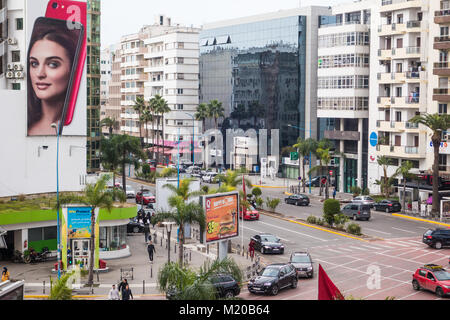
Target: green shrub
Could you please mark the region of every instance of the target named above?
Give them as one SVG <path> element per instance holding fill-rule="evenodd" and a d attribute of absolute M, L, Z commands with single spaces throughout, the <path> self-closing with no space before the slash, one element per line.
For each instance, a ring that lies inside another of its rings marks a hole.
<path fill-rule="evenodd" d="M 201 191 L 207 194 L 208 194 L 209 190 L 209 186 L 205 185 L 203 187 L 202 185 Z"/>
<path fill-rule="evenodd" d="M 62 278 L 56 280 L 54 284 L 53 279 L 51 279 L 51 291 L 49 296 L 49 300 L 71 300 L 72 298 L 72 290 L 67 286 L 67 282 L 72 273 L 67 273 L 64 275 L 60 277 Z"/>
<path fill-rule="evenodd" d="M 350 191 L 353 193 L 353 197 L 356 197 L 360 195 L 362 191 L 360 187 L 356 186 L 352 186 L 354 187 L 351 187 Z"/>
<path fill-rule="evenodd" d="M 320 226 L 324 226 L 325 224 L 325 220 L 324 220 L 320 218 L 319 217 L 316 221 L 316 224 Z"/>
<path fill-rule="evenodd" d="M 316 224 L 317 222 L 317 218 L 314 216 L 312 215 L 307 218 L 307 222 L 311 224 Z"/>
<path fill-rule="evenodd" d="M 273 212 L 274 212 L 276 208 L 279 204 L 280 203 L 280 199 L 279 198 L 275 198 L 271 199 L 272 198 L 267 198 L 266 203 L 267 207 Z"/>
<path fill-rule="evenodd" d="M 261 196 L 262 192 L 260 188 L 258 187 L 254 187 L 256 188 L 253 188 L 251 193 L 252 193 L 253 196 L 257 197 Z"/>
<path fill-rule="evenodd" d="M 256 197 L 255 201 L 258 208 L 262 208 L 262 206 L 264 202 L 262 198 L 258 197 Z"/>
<path fill-rule="evenodd" d="M 335 215 L 340 214 L 340 203 L 338 200 L 332 199 L 328 199 L 324 201 L 323 210 L 323 217 L 327 224 L 331 226 L 332 227 L 334 223 L 334 219 Z"/>
<path fill-rule="evenodd" d="M 146 175 L 150 174 L 151 170 L 150 165 L 146 163 L 142 166 L 142 174 Z"/>
<path fill-rule="evenodd" d="M 334 216 L 334 224 L 335 224 L 337 229 L 341 230 L 345 230 L 344 226 L 347 221 L 348 223 L 349 219 L 345 214 L 340 213 Z"/>
<path fill-rule="evenodd" d="M 178 171 L 176 170 L 178 169 L 172 168 L 164 168 L 161 173 L 161 177 L 165 178 L 167 177 L 171 177 L 176 175 Z"/>
<path fill-rule="evenodd" d="M 346 231 L 351 234 L 357 235 L 361 235 L 361 228 L 359 224 L 353 223 L 351 223 L 347 225 Z"/>
<path fill-rule="evenodd" d="M 362 191 L 362 195 L 369 196 L 370 194 L 370 190 L 367 188 L 366 188 Z"/>

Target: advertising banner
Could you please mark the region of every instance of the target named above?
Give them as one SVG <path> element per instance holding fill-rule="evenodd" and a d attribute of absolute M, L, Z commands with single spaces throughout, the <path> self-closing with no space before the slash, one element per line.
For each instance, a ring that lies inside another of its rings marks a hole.
<path fill-rule="evenodd" d="M 445 220 L 449 220 L 450 218 L 450 199 L 445 199 L 447 200 L 441 200 L 441 204 L 440 206 L 441 210 L 440 215 L 441 213 L 441 221 Z"/>
<path fill-rule="evenodd" d="M 67 231 L 68 239 L 81 238 L 91 238 L 91 207 L 69 207 L 67 213 Z"/>
<path fill-rule="evenodd" d="M 207 244 L 215 241 L 233 238 L 239 236 L 238 219 L 239 197 L 238 192 L 230 192 L 232 193 L 227 193 L 208 195 L 203 197 L 203 202 L 205 210 L 206 220 L 206 242 Z"/>
<path fill-rule="evenodd" d="M 27 136 L 56 136 L 58 128 L 60 134 L 64 133 L 72 135 L 85 135 L 84 124 L 86 116 L 86 78 L 85 65 L 87 49 L 86 35 L 87 5 L 86 1 L 46 0 L 26 0 L 27 19 L 26 60 L 26 65 L 18 68 L 23 68 L 27 85 Z"/>

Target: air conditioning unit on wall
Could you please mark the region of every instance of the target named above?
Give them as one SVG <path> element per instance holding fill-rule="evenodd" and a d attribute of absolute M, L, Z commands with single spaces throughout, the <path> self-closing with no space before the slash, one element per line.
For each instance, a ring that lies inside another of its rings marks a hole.
<path fill-rule="evenodd" d="M 13 70 L 14 68 L 14 64 L 8 64 L 7 67 L 8 70 Z"/>
<path fill-rule="evenodd" d="M 21 71 L 16 71 L 15 73 L 15 77 L 18 78 L 23 78 L 24 76 L 23 72 Z"/>
<path fill-rule="evenodd" d="M 7 79 L 11 79 L 14 78 L 14 72 L 10 71 L 6 72 L 6 77 Z"/>
<path fill-rule="evenodd" d="M 7 41 L 9 45 L 13 45 L 17 44 L 17 39 L 13 38 L 8 38 L 8 39 Z"/>
<path fill-rule="evenodd" d="M 23 66 L 20 64 L 14 64 L 14 70 L 17 71 L 22 71 L 23 70 Z"/>

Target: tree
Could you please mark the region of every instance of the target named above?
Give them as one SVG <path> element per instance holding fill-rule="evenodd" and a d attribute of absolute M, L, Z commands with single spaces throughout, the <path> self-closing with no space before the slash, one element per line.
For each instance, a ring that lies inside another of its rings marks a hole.
<path fill-rule="evenodd" d="M 219 174 L 215 177 L 215 181 L 220 181 L 221 185 L 218 191 L 221 192 L 228 192 L 236 190 L 237 186 L 242 184 L 242 176 L 236 171 L 231 170 L 227 170 L 224 174 Z M 244 178 L 245 183 L 247 187 L 251 188 L 252 186 L 251 182 L 248 179 Z"/>
<path fill-rule="evenodd" d="M 218 127 L 218 119 L 222 117 L 224 117 L 224 113 L 225 111 L 222 105 L 222 103 L 217 100 L 211 100 L 208 104 L 207 106 L 208 114 L 209 117 L 214 119 L 215 127 L 216 131 Z"/>
<path fill-rule="evenodd" d="M 411 161 L 402 161 L 401 165 L 396 171 L 396 175 L 401 175 L 403 180 L 403 201 L 402 207 L 405 213 L 406 195 L 406 181 L 407 179 L 412 177 L 412 175 L 410 172 L 413 166 Z"/>
<path fill-rule="evenodd" d="M 310 156 L 317 148 L 317 142 L 311 138 L 309 138 L 305 140 L 300 137 L 297 139 L 297 143 L 292 146 L 296 148 L 298 153 L 301 158 L 301 162 L 299 158 L 299 174 L 303 171 L 302 182 L 303 188 L 303 192 L 305 192 L 306 181 L 305 166 L 305 158 Z M 301 171 L 300 166 L 301 164 L 302 170 L 302 171 Z M 311 161 L 311 159 L 308 160 Z"/>
<path fill-rule="evenodd" d="M 101 154 L 100 157 L 103 167 L 108 170 L 112 171 L 113 175 L 113 186 L 115 186 L 115 179 L 116 171 L 120 163 L 120 159 L 119 154 L 116 147 L 115 140 L 111 139 L 111 135 L 109 139 L 102 138 L 100 145 L 100 150 Z"/>
<path fill-rule="evenodd" d="M 164 114 L 167 113 L 171 112 L 171 110 L 166 100 L 159 96 L 158 95 L 154 98 L 158 97 L 157 109 L 156 110 L 157 114 L 161 114 L 162 130 L 161 134 L 162 142 L 162 146 L 163 154 L 162 158 L 163 160 L 163 164 L 165 164 L 165 149 L 164 130 L 164 124 L 165 126 L 164 119 Z"/>
<path fill-rule="evenodd" d="M 126 173 L 125 168 L 126 164 L 134 164 L 135 168 L 138 169 L 140 165 L 139 163 L 139 159 L 145 159 L 146 157 L 140 146 L 140 144 L 137 138 L 132 136 L 124 135 L 115 135 L 112 140 L 112 142 L 117 151 L 119 158 L 119 163 L 121 164 L 122 172 L 122 184 L 124 192 L 126 193 Z"/>
<path fill-rule="evenodd" d="M 148 103 L 148 108 L 153 117 L 152 121 L 152 141 L 153 151 L 153 155 L 156 154 L 155 149 L 155 120 L 157 120 L 157 113 L 158 99 L 154 99 L 156 98 L 154 97 L 150 99 Z"/>
<path fill-rule="evenodd" d="M 332 199 L 327 199 L 324 201 L 323 210 L 323 217 L 326 222 L 332 227 L 335 221 L 335 217 L 341 213 L 340 207 L 340 203 L 338 200 Z"/>
<path fill-rule="evenodd" d="M 434 155 L 434 160 L 432 170 L 433 174 L 432 193 L 432 215 L 437 216 L 440 211 L 439 184 L 439 150 L 442 139 L 442 135 L 450 126 L 450 115 L 446 114 L 429 114 L 417 115 L 408 121 L 414 123 L 421 124 L 429 128 L 432 132 L 431 140 L 433 145 Z"/>
<path fill-rule="evenodd" d="M 175 262 L 166 263 L 160 270 L 158 274 L 158 287 L 161 292 L 166 292 L 170 290 L 175 291 L 175 300 L 210 300 L 217 299 L 216 290 L 210 281 L 210 279 L 221 274 L 230 274 L 240 284 L 243 279 L 243 274 L 236 262 L 228 257 L 222 260 L 218 259 L 211 263 L 207 261 L 200 269 L 198 273 L 192 269 Z"/>
<path fill-rule="evenodd" d="M 280 199 L 278 198 L 268 198 L 267 196 L 266 200 L 266 204 L 269 209 L 273 212 L 275 212 L 276 208 L 279 204 L 280 203 Z"/>
<path fill-rule="evenodd" d="M 203 122 L 202 123 L 202 135 L 204 135 L 206 126 L 205 124 L 206 120 L 209 116 L 208 112 L 208 108 L 206 104 L 204 103 L 202 103 L 198 105 L 196 111 L 194 115 L 195 120 Z M 204 156 L 203 164 L 203 168 L 206 168 L 206 151 L 205 153 L 206 147 L 206 140 L 205 142 L 205 148 L 203 152 L 203 158 Z"/>
<path fill-rule="evenodd" d="M 106 208 L 110 213 L 113 205 L 113 199 L 117 197 L 122 202 L 126 202 L 126 196 L 124 192 L 114 188 L 111 191 L 107 189 L 107 182 L 111 179 L 110 175 L 104 175 L 94 184 L 88 184 L 85 188 L 82 196 L 64 196 L 60 198 L 60 204 L 75 203 L 79 203 L 87 205 L 91 208 L 91 226 L 90 249 L 90 261 L 89 268 L 88 285 L 93 285 L 94 269 L 95 238 L 95 212 L 97 208 Z"/>
<path fill-rule="evenodd" d="M 145 108 L 145 101 L 143 97 L 137 96 L 135 101 L 135 105 L 133 106 L 134 110 L 138 112 L 139 125 L 139 129 L 140 139 L 141 148 L 143 148 L 142 139 L 142 129 L 141 114 Z"/>
<path fill-rule="evenodd" d="M 56 280 L 56 283 L 53 282 L 53 279 L 51 279 L 51 289 L 50 294 L 48 299 L 51 300 L 72 300 L 72 291 L 73 290 L 68 287 L 67 282 L 72 275 L 72 273 L 67 273 L 63 275 L 62 274 L 61 278 Z"/>
<path fill-rule="evenodd" d="M 204 213 L 203 208 L 199 203 L 195 201 L 188 203 L 188 200 L 194 197 L 198 197 L 204 193 L 200 191 L 191 192 L 189 190 L 192 179 L 184 179 L 180 181 L 179 187 L 169 184 L 164 185 L 164 188 L 171 190 L 173 195 L 169 197 L 168 202 L 171 208 L 177 209 L 176 210 L 158 213 L 152 217 L 152 224 L 163 221 L 173 221 L 179 226 L 179 263 L 181 264 L 183 260 L 184 232 L 184 228 L 187 222 L 188 223 L 198 222 L 201 231 L 205 229 L 206 219 Z"/>
<path fill-rule="evenodd" d="M 238 122 L 238 128 L 240 128 L 240 122 L 247 117 L 247 113 L 245 109 L 245 105 L 243 104 L 238 104 L 233 110 L 230 115 L 230 116 L 232 119 L 236 119 Z"/>
<path fill-rule="evenodd" d="M 113 133 L 113 129 L 117 127 L 118 123 L 118 121 L 114 118 L 106 117 L 100 121 L 100 126 L 103 127 L 108 127 L 109 133 L 109 137 L 111 137 Z"/>
<path fill-rule="evenodd" d="M 142 114 L 139 120 L 145 123 L 146 132 L 147 144 L 149 144 L 148 141 L 149 141 L 148 132 L 148 122 L 152 122 L 154 121 L 154 117 L 152 112 L 149 106 L 145 106 L 145 107 L 142 112 Z"/>
<path fill-rule="evenodd" d="M 382 167 L 383 171 L 383 180 L 376 183 L 380 185 L 381 193 L 384 193 L 387 199 L 389 197 L 390 191 L 389 179 L 387 175 L 387 168 L 392 165 L 392 163 L 391 159 L 383 155 L 384 156 L 378 156 L 377 161 L 378 165 Z"/>

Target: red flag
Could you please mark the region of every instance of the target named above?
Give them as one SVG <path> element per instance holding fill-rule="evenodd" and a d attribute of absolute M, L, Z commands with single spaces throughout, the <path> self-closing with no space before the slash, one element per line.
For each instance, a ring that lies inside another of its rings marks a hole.
<path fill-rule="evenodd" d="M 318 300 L 345 300 L 343 296 L 339 290 L 329 278 L 325 271 L 323 269 L 319 263 L 319 267 L 318 290 Z"/>

